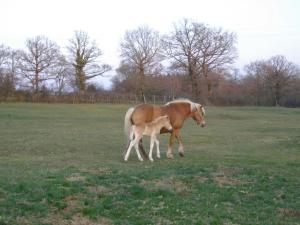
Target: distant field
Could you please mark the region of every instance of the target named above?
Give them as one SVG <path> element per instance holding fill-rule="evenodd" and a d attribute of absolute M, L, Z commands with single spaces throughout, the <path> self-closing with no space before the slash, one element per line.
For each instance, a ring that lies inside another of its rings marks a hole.
<path fill-rule="evenodd" d="M 207 107 L 206 128 L 202 128 L 189 119 L 181 131 L 185 146 L 185 158 L 180 158 L 177 153 L 177 144 L 174 150 L 175 160 L 168 160 L 165 155 L 168 135 L 159 136 L 162 153 L 162 160 L 139 162 L 133 150 L 128 163 L 123 162 L 121 156 L 124 144 L 123 129 L 123 117 L 129 105 L 47 104 L 0 104 L 0 225 L 23 225 L 28 224 L 43 225 L 130 224 L 176 224 L 180 225 L 193 224 L 214 224 L 235 225 L 300 224 L 300 109 L 252 107 Z M 146 140 L 145 146 L 148 151 L 149 146 Z"/>

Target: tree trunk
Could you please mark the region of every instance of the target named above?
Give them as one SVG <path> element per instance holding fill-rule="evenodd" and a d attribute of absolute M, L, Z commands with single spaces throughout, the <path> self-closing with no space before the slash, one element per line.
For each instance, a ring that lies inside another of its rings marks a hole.
<path fill-rule="evenodd" d="M 140 86 L 140 92 L 141 100 L 145 103 L 146 103 L 146 99 L 144 91 L 145 89 L 145 77 L 144 66 L 142 65 L 141 64 L 139 70 Z"/>
<path fill-rule="evenodd" d="M 83 67 L 81 67 L 77 66 L 76 71 L 76 85 L 78 88 L 80 92 L 84 92 L 86 89 L 86 84 L 85 75 L 83 69 Z"/>

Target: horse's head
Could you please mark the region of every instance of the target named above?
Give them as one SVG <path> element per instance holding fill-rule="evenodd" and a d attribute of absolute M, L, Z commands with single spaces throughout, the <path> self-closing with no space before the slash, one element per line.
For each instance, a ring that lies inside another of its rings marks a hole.
<path fill-rule="evenodd" d="M 191 113 L 191 117 L 198 123 L 196 124 L 203 126 L 201 127 L 205 127 L 206 123 L 205 122 L 205 110 L 203 106 L 197 103 L 194 103 L 194 107 L 192 107 Z"/>

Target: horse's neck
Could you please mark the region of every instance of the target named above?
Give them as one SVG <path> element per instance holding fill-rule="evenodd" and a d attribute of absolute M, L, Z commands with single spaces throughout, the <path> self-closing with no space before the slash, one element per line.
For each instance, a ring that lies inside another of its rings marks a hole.
<path fill-rule="evenodd" d="M 175 107 L 176 109 L 176 113 L 179 113 L 181 116 L 183 120 L 183 121 L 189 117 L 191 116 L 191 107 L 189 103 L 184 103 L 185 102 L 181 103 L 173 103 L 169 105 L 165 106 L 162 108 L 162 112 L 172 111 L 172 107 Z M 173 104 L 175 105 L 172 105 Z"/>

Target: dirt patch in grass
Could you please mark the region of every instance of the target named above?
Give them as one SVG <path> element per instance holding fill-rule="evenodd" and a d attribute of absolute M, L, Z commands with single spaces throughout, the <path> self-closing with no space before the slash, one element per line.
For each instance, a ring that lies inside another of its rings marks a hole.
<path fill-rule="evenodd" d="M 209 179 L 207 177 L 203 176 L 202 176 L 196 175 L 198 176 L 194 176 L 194 180 L 200 183 L 203 183 L 207 181 Z"/>
<path fill-rule="evenodd" d="M 142 186 L 153 186 L 157 188 L 167 189 L 174 190 L 180 193 L 189 191 L 191 189 L 191 185 L 177 178 L 172 176 L 173 177 L 164 177 L 160 179 L 156 179 L 147 181 L 148 180 L 142 180 L 141 183 Z"/>
<path fill-rule="evenodd" d="M 100 175 L 107 174 L 111 174 L 112 172 L 110 169 L 106 168 L 102 168 L 98 167 L 100 168 L 95 168 L 85 169 L 81 171 L 87 173 L 94 175 Z"/>
<path fill-rule="evenodd" d="M 300 210 L 298 210 L 291 208 L 280 208 L 276 210 L 278 211 L 278 212 L 283 215 L 294 217 L 300 217 Z"/>
<path fill-rule="evenodd" d="M 72 182 L 81 181 L 85 181 L 86 178 L 80 174 L 78 173 L 74 173 L 72 174 L 70 175 L 72 176 L 67 177 L 66 180 Z"/>
<path fill-rule="evenodd" d="M 106 187 L 101 185 L 96 185 L 98 186 L 92 186 L 88 187 L 88 191 L 92 193 L 98 193 L 96 194 L 101 193 L 109 193 L 110 191 L 111 190 Z"/>
<path fill-rule="evenodd" d="M 69 223 L 71 225 L 112 225 L 113 223 L 110 219 L 102 217 L 97 219 L 96 221 L 93 221 L 85 217 L 84 217 L 80 214 L 76 214 Z"/>
<path fill-rule="evenodd" d="M 72 219 L 65 219 L 61 214 L 57 214 L 57 213 L 53 215 L 50 215 L 51 217 L 43 222 L 49 223 L 57 225 L 112 225 L 113 223 L 110 219 L 101 217 L 96 220 L 95 221 L 83 216 L 80 214 L 79 213 L 73 216 Z"/>
<path fill-rule="evenodd" d="M 238 185 L 250 183 L 250 182 L 246 180 L 242 180 L 232 177 L 232 175 L 241 170 L 238 168 L 220 167 L 219 167 L 216 172 L 212 173 L 214 182 L 220 187 L 222 187 L 225 185 Z"/>
<path fill-rule="evenodd" d="M 155 222 L 156 220 L 155 224 L 158 225 L 172 225 L 173 223 L 173 222 L 165 218 L 159 217 L 157 218 L 155 218 Z"/>
<path fill-rule="evenodd" d="M 50 211 L 49 216 L 47 219 L 43 220 L 44 223 L 48 223 L 60 225 L 110 225 L 114 223 L 110 220 L 110 219 L 102 217 L 97 219 L 98 220 L 92 220 L 86 217 L 85 217 L 80 213 L 78 213 L 77 208 L 78 210 L 77 202 L 78 198 L 74 196 L 69 196 L 64 199 L 67 203 L 67 207 L 62 210 L 58 210 L 57 208 L 52 208 L 51 213 Z M 66 218 L 69 217 L 70 219 Z"/>
<path fill-rule="evenodd" d="M 64 213 L 71 213 L 75 211 L 77 211 L 75 210 L 79 207 L 77 207 L 77 203 L 78 197 L 72 196 L 68 196 L 63 200 L 67 203 L 67 207 L 63 209 Z"/>

